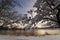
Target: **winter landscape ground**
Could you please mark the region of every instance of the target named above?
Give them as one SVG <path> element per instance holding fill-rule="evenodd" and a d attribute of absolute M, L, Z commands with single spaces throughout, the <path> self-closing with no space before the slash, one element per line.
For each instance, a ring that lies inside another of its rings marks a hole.
<path fill-rule="evenodd" d="M 14 36 L 4 35 L 0 35 L 0 40 L 60 40 L 60 35 L 51 35 L 39 36 Z"/>
<path fill-rule="evenodd" d="M 32 30 L 22 31 L 18 30 L 14 31 L 0 31 L 0 40 L 60 40 L 60 30 L 58 29 L 54 29 L 56 30 L 36 30 L 33 32 Z M 47 33 L 49 34 L 46 34 Z"/>

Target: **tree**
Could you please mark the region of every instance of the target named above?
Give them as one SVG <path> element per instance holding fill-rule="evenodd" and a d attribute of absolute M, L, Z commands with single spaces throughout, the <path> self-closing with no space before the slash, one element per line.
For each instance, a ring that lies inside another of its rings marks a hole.
<path fill-rule="evenodd" d="M 14 12 L 8 12 L 10 13 L 4 12 L 6 14 L 1 14 L 0 16 L 0 20 L 4 21 L 3 22 L 3 26 L 2 24 L 3 28 L 5 25 L 5 27 L 10 24 L 12 28 L 12 24 L 15 23 L 20 22 L 18 21 L 22 20 L 20 16 L 19 14 L 19 16 L 15 14 L 17 13 L 13 11 Z"/>
<path fill-rule="evenodd" d="M 31 19 L 32 23 L 30 25 L 32 25 L 39 22 L 39 21 L 43 20 L 48 21 L 52 21 L 53 23 L 51 24 L 54 24 L 54 22 L 58 23 L 59 27 L 60 25 L 60 16 L 59 18 L 60 14 L 60 10 L 59 6 L 60 8 L 60 4 L 59 0 L 55 1 L 57 0 L 37 0 L 34 6 L 32 6 L 38 9 L 34 12 L 37 12 L 37 15 L 33 18 Z M 30 26 L 30 27 L 31 27 L 32 26 Z"/>
<path fill-rule="evenodd" d="M 12 23 L 20 21 L 20 18 L 15 14 L 18 12 L 13 10 L 16 5 L 20 7 L 21 7 L 23 6 L 14 0 L 0 0 L 0 20 L 3 20 L 4 22 L 2 26 L 5 26 L 9 24 L 13 24 Z"/>

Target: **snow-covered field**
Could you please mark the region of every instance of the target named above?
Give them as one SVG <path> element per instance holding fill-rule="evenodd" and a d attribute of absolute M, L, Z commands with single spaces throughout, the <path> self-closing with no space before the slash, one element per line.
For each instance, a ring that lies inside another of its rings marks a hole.
<path fill-rule="evenodd" d="M 14 36 L 4 35 L 0 35 L 0 40 L 60 40 L 60 35 L 51 35 L 39 36 Z"/>

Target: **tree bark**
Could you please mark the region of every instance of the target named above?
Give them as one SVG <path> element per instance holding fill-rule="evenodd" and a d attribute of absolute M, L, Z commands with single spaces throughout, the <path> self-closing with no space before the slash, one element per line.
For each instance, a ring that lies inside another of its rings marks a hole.
<path fill-rule="evenodd" d="M 60 26 L 60 19 L 59 14 L 60 16 L 60 10 L 58 8 L 58 13 L 56 15 L 58 26 Z"/>

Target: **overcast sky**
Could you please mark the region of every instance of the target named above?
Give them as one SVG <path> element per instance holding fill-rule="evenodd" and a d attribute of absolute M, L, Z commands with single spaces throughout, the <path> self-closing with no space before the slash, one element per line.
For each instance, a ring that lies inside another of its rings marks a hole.
<path fill-rule="evenodd" d="M 28 10 L 32 9 L 34 4 L 36 1 L 37 0 L 17 0 L 23 7 L 24 8 L 16 6 L 16 9 L 20 15 L 21 12 L 23 14 L 27 13 Z"/>

